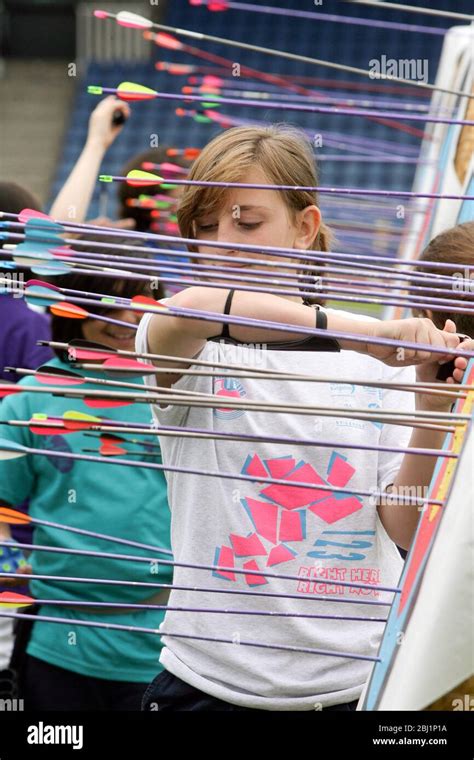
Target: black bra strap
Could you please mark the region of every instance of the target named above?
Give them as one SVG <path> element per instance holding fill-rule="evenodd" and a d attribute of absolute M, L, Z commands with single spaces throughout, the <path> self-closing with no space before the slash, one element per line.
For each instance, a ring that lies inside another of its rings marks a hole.
<path fill-rule="evenodd" d="M 224 308 L 223 315 L 230 315 L 230 311 L 233 298 L 235 290 L 231 289 L 228 294 L 226 300 Z M 223 325 L 223 329 L 219 337 L 226 338 L 230 338 L 229 325 L 226 321 Z"/>
<path fill-rule="evenodd" d="M 287 341 L 283 342 L 277 341 L 266 343 L 267 348 L 271 350 L 280 350 L 329 351 L 336 352 L 340 351 L 340 347 L 337 341 L 333 339 L 321 336 L 309 336 L 298 341 Z M 325 311 L 320 309 L 319 305 L 314 305 L 304 299 L 303 304 L 314 308 L 316 313 L 315 327 L 322 330 L 327 329 L 327 315 Z M 234 339 L 229 335 L 229 323 L 223 323 L 223 328 L 221 333 L 208 339 L 211 341 L 219 341 L 224 338 L 226 342 L 236 345 L 242 344 L 242 342 Z M 224 308 L 223 315 L 229 315 L 235 290 L 231 288 L 227 296 Z"/>

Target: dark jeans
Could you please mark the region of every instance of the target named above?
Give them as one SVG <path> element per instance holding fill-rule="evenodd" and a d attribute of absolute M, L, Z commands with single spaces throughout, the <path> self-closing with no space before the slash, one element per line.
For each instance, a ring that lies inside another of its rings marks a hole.
<path fill-rule="evenodd" d="M 245 711 L 262 712 L 260 710 L 235 705 L 211 696 L 186 683 L 171 673 L 165 670 L 156 677 L 146 690 L 142 702 L 142 710 L 147 711 Z M 340 704 L 325 708 L 323 710 L 351 711 L 356 709 L 358 699 L 352 702 Z"/>
<path fill-rule="evenodd" d="M 139 711 L 146 686 L 145 683 L 114 681 L 82 675 L 50 664 L 30 655 L 26 655 L 21 682 L 22 689 L 20 695 L 24 700 L 25 711 L 31 712 L 44 710 L 77 711 Z"/>

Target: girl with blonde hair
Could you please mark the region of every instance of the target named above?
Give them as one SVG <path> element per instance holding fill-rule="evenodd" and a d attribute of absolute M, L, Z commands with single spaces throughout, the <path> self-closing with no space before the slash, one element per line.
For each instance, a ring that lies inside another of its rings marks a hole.
<path fill-rule="evenodd" d="M 171 405 L 152 407 L 158 424 L 283 439 L 281 443 L 164 437 L 161 441 L 164 465 L 255 476 L 259 482 L 167 472 L 175 572 L 169 607 L 220 608 L 222 613 L 167 611 L 162 629 L 164 646 L 160 660 L 165 669 L 145 692 L 142 709 L 177 710 L 354 710 L 377 652 L 391 595 L 382 587 L 396 587 L 403 563 L 396 545 L 409 547 L 419 518 L 418 506 L 359 495 L 429 485 L 435 457 L 402 454 L 398 447 L 441 447 L 443 436 L 434 431 L 353 418 L 263 412 L 239 409 Z M 414 411 L 414 393 L 365 386 L 363 380 L 414 382 L 416 363 L 420 379 L 435 378 L 439 360 L 448 361 L 448 355 L 370 343 L 372 336 L 452 348 L 460 344 L 452 321 L 439 331 L 429 319 L 380 321 L 311 305 L 300 297 L 205 286 L 192 286 L 165 300 L 165 304 L 216 313 L 216 323 L 177 316 L 146 315 L 139 325 L 136 350 L 188 358 L 189 363 L 155 363 L 171 371 L 160 375 L 160 384 L 260 402 Z M 244 272 L 260 268 L 264 259 L 276 275 L 295 259 L 274 256 L 263 247 L 284 247 L 301 254 L 302 273 L 306 273 L 305 251 L 328 251 L 331 234 L 322 221 L 316 193 L 297 189 L 286 191 L 265 189 L 265 185 L 318 186 L 311 146 L 296 129 L 278 126 L 233 128 L 215 138 L 200 154 L 190 173 L 190 180 L 263 184 L 262 189 L 187 186 L 177 214 L 182 235 L 193 239 L 190 252 L 225 255 L 232 275 L 244 270 L 233 259 L 240 254 L 255 261 Z M 194 358 L 266 368 L 335 378 L 330 384 L 232 377 L 231 369 L 216 377 L 180 375 L 180 368 L 193 365 Z M 319 327 L 367 337 L 367 342 L 339 341 L 262 327 L 226 324 L 225 314 L 309 328 Z M 444 409 L 443 402 L 418 394 L 417 409 Z M 452 379 L 459 381 L 467 360 L 458 356 Z M 219 566 L 213 570 L 191 569 L 178 563 Z M 238 253 L 240 244 L 252 244 L 257 252 Z M 283 478 L 288 485 L 266 484 L 265 479 Z M 293 650 L 298 646 L 318 650 L 317 654 Z M 166 631 L 193 638 L 166 637 Z M 314 483 L 314 488 L 298 487 L 298 483 Z M 230 249 L 206 243 L 232 244 Z M 182 590 L 195 585 L 208 590 Z"/>

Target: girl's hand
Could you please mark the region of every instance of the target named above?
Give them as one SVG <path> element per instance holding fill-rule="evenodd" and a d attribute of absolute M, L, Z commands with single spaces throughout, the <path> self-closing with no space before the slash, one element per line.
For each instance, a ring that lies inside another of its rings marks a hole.
<path fill-rule="evenodd" d="M 420 394 L 417 394 L 417 407 L 421 409 L 433 411 L 449 411 L 455 399 L 454 397 L 448 398 L 440 396 L 428 395 Z M 436 382 L 440 365 L 439 360 L 419 365 L 416 370 L 418 382 Z M 462 382 L 465 370 L 469 361 L 466 357 L 460 355 L 454 358 L 454 368 L 451 375 L 444 381 L 450 386 L 450 390 L 454 390 L 452 386 Z M 467 338 L 459 344 L 459 351 L 474 351 L 474 340 Z M 450 322 L 453 324 L 449 319 L 445 326 L 445 330 Z M 452 361 L 453 357 L 449 360 Z"/>
<path fill-rule="evenodd" d="M 100 101 L 90 116 L 89 123 L 87 142 L 95 145 L 99 147 L 103 150 L 107 150 L 121 131 L 124 125 L 113 125 L 112 120 L 114 112 L 118 110 L 122 112 L 127 120 L 131 113 L 129 105 L 111 95 Z"/>
<path fill-rule="evenodd" d="M 371 323 L 372 327 L 371 334 L 375 337 L 387 338 L 398 341 L 402 344 L 407 342 L 424 344 L 435 347 L 452 349 L 458 347 L 460 340 L 456 333 L 455 323 L 451 320 L 447 320 L 443 330 L 439 330 L 430 319 L 422 318 L 411 318 L 407 319 L 382 321 Z M 436 377 L 436 372 L 439 368 L 439 364 L 451 360 L 452 356 L 439 353 L 433 353 L 428 350 L 409 349 L 402 346 L 383 346 L 368 343 L 367 348 L 367 353 L 390 366 L 423 365 L 427 363 L 433 363 L 433 382 Z"/>

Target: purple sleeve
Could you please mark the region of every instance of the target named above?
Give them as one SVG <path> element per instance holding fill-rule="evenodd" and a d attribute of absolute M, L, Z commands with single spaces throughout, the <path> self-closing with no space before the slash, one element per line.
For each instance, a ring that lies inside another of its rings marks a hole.
<path fill-rule="evenodd" d="M 13 373 L 4 372 L 4 366 L 20 367 L 34 369 L 53 358 L 54 354 L 50 348 L 36 345 L 37 340 L 51 340 L 51 335 L 49 319 L 46 315 L 33 311 L 22 302 L 13 304 L 11 299 L 6 300 L 5 295 L 0 301 L 1 306 L 0 321 L 0 376 L 2 380 L 17 381 L 21 378 Z"/>

